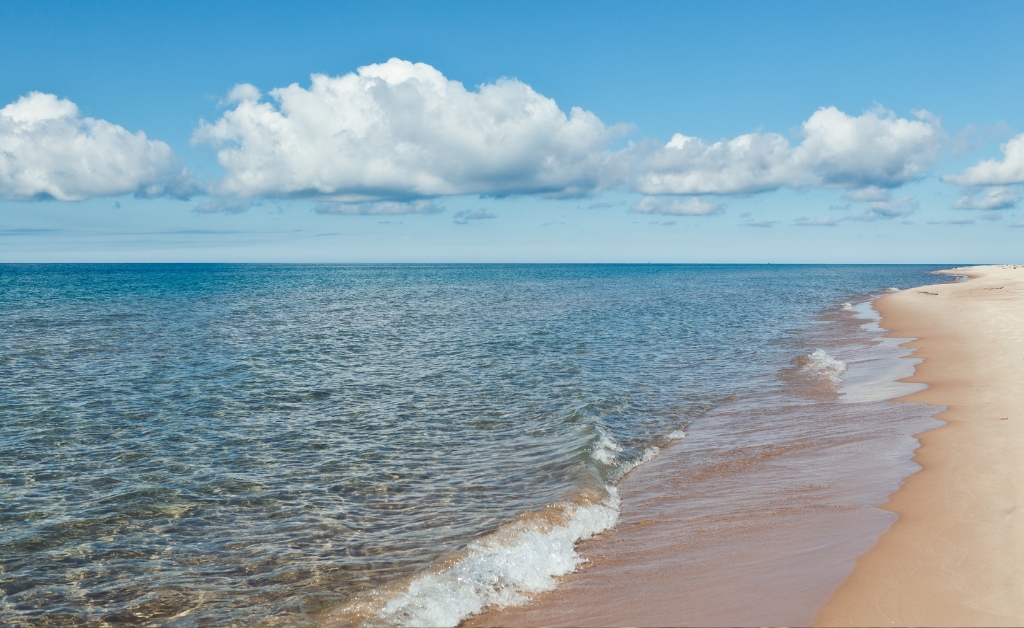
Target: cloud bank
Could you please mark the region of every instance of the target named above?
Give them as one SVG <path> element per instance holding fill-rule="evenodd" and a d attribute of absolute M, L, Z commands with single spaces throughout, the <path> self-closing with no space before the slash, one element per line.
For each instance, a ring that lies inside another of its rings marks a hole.
<path fill-rule="evenodd" d="M 604 124 L 596 115 L 575 106 L 565 113 L 556 102 L 516 79 L 505 78 L 470 89 L 427 64 L 391 59 L 342 76 L 312 75 L 308 87 L 293 84 L 263 93 L 252 84 L 235 85 L 219 104 L 229 108 L 213 122 L 202 121 L 193 132 L 192 145 L 212 145 L 225 175 L 203 191 L 213 199 L 194 208 L 201 213 L 246 211 L 248 198 L 307 198 L 318 201 L 314 211 L 332 214 L 392 215 L 443 211 L 433 200 L 448 195 L 584 197 L 615 188 L 645 195 L 629 210 L 636 213 L 695 216 L 722 213 L 722 204 L 695 197 L 759 194 L 781 188 L 833 187 L 843 189 L 847 200 L 870 203 L 862 220 L 901 216 L 913 210 L 908 200 L 891 201 L 890 191 L 925 174 L 950 141 L 936 116 L 919 110 L 909 120 L 879 106 L 856 116 L 825 106 L 803 121 L 793 142 L 779 133 L 755 132 L 713 142 L 677 133 L 666 144 L 648 138 L 616 150 L 610 146 L 628 127 Z M 0 110 L 0 196 L 5 198 L 74 200 L 120 194 L 190 196 L 200 190 L 190 175 L 176 166 L 177 159 L 168 145 L 105 121 L 81 116 L 73 102 L 35 91 Z M 981 162 L 949 181 L 973 188 L 957 203 L 961 208 L 996 209 L 1009 206 L 1011 193 L 995 187 L 978 198 L 977 186 L 1004 186 L 1024 181 L 1024 138 L 1022 134 L 1003 146 L 1004 159 Z"/>
<path fill-rule="evenodd" d="M 461 194 L 583 196 L 618 187 L 650 195 L 748 194 L 789 187 L 829 186 L 868 191 L 892 188 L 923 175 L 948 139 L 937 118 L 923 110 L 911 121 L 879 107 L 853 117 L 833 107 L 821 108 L 802 124 L 799 145 L 776 133 L 753 133 L 712 143 L 677 133 L 666 145 L 648 139 L 619 150 L 609 150 L 610 141 L 625 128 L 606 125 L 594 114 L 575 107 L 565 114 L 556 103 L 518 80 L 505 78 L 470 91 L 429 65 L 393 59 L 338 77 L 314 74 L 308 89 L 297 84 L 270 90 L 271 103 L 252 85 L 235 85 L 224 101 L 236 105 L 213 123 L 203 121 L 194 132 L 193 143 L 213 145 L 226 172 L 217 192 L 244 197 L 261 196 L 331 198 L 344 201 L 403 200 Z"/>
<path fill-rule="evenodd" d="M 0 109 L 0 197 L 11 200 L 53 199 L 67 201 L 135 193 L 145 196 L 168 195 L 183 197 L 195 192 L 195 185 L 188 173 L 179 169 L 172 149 L 165 143 L 148 139 L 143 131 L 133 134 L 124 128 L 106 121 L 82 116 L 74 103 L 51 94 L 32 92 Z"/>

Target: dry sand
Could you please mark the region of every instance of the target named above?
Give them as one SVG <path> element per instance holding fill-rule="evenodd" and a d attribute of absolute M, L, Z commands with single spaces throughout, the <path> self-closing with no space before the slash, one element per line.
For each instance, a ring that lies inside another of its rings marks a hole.
<path fill-rule="evenodd" d="M 1024 267 L 968 267 L 954 272 L 970 276 L 971 281 L 917 288 L 885 297 L 876 302 L 885 326 L 896 336 L 919 338 L 908 345 L 918 349 L 914 357 L 924 358 L 911 381 L 928 383 L 929 388 L 903 399 L 950 407 L 938 417 L 948 425 L 919 435 L 921 446 L 915 459 L 922 467 L 883 507 L 901 517 L 858 562 L 854 571 L 816 616 L 819 625 L 927 625 L 931 626 L 1024 625 Z"/>

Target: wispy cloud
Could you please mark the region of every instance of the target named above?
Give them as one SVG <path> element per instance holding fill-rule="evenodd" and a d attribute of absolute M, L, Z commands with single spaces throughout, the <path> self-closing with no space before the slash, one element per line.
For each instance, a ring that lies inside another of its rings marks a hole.
<path fill-rule="evenodd" d="M 972 219 L 963 217 L 959 217 L 948 220 L 942 221 L 928 221 L 927 224 L 930 225 L 970 225 L 976 222 Z"/>
<path fill-rule="evenodd" d="M 891 190 L 880 188 L 876 186 L 868 186 L 861 188 L 846 191 L 843 195 L 844 198 L 856 202 L 879 202 L 888 201 L 891 196 Z"/>
<path fill-rule="evenodd" d="M 252 207 L 260 203 L 251 199 L 227 198 L 217 198 L 196 206 L 193 211 L 200 214 L 212 214 L 216 213 L 233 214 L 238 214 L 246 212 Z"/>
<path fill-rule="evenodd" d="M 814 227 L 833 227 L 837 225 L 839 221 L 832 217 L 826 218 L 813 218 L 804 216 L 794 220 L 792 224 L 797 226 Z"/>
<path fill-rule="evenodd" d="M 13 229 L 0 229 L 0 236 L 6 237 L 19 236 L 43 235 L 61 232 L 63 229 L 49 228 L 15 228 Z"/>
<path fill-rule="evenodd" d="M 708 216 L 724 213 L 724 207 L 721 203 L 705 201 L 699 198 L 688 198 L 684 199 L 664 197 L 647 196 L 631 206 L 629 211 L 635 213 L 650 214 L 698 216 Z"/>
<path fill-rule="evenodd" d="M 955 209 L 979 210 L 986 211 L 1008 209 L 1015 207 L 1021 198 L 1019 191 L 1015 187 L 1005 186 L 992 186 L 980 190 L 976 188 L 966 188 L 953 205 Z"/>
<path fill-rule="evenodd" d="M 1011 136 L 1010 128 L 1004 121 L 993 125 L 971 124 L 951 138 L 949 150 L 952 155 L 960 155 L 993 142 L 1003 140 Z"/>
<path fill-rule="evenodd" d="M 478 220 L 495 219 L 496 215 L 489 212 L 485 208 L 481 208 L 472 211 L 468 210 L 464 210 L 456 213 L 453 217 L 453 223 L 463 225 L 468 224 L 469 221 Z"/>
<path fill-rule="evenodd" d="M 376 216 L 387 215 L 420 214 L 437 214 L 445 211 L 444 207 L 440 206 L 432 200 L 419 200 L 403 202 L 390 201 L 355 203 L 334 202 L 330 203 L 318 203 L 314 208 L 315 212 L 321 214 L 352 215 L 372 215 Z"/>
<path fill-rule="evenodd" d="M 916 212 L 920 206 L 915 198 L 908 196 L 893 199 L 876 201 L 869 203 L 864 211 L 844 217 L 840 220 L 864 221 L 871 222 L 882 220 L 891 220 L 897 218 L 904 218 Z"/>

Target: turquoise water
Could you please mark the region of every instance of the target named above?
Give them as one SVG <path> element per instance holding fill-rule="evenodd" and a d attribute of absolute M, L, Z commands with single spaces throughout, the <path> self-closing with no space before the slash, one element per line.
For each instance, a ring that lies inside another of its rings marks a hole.
<path fill-rule="evenodd" d="M 702 428 L 702 416 L 724 402 L 787 385 L 783 373 L 814 353 L 805 333 L 824 311 L 864 295 L 939 281 L 926 266 L 384 265 L 0 265 L 0 620 L 10 625 L 123 624 L 211 625 L 315 622 L 324 609 L 356 604 L 370 623 L 417 623 L 408 604 L 438 604 L 474 613 L 480 605 L 510 599 L 575 566 L 572 542 L 615 522 L 615 481 L 671 439 Z"/>

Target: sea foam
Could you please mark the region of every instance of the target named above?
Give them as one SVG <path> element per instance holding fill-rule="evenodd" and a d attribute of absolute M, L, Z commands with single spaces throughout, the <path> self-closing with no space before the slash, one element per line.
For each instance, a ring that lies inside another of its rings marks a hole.
<path fill-rule="evenodd" d="M 415 626 L 455 626 L 464 618 L 491 606 L 502 607 L 524 603 L 531 595 L 553 589 L 557 578 L 575 570 L 583 560 L 575 550 L 575 543 L 614 526 L 618 518 L 620 500 L 615 486 L 607 486 L 603 498 L 596 501 L 585 500 L 580 503 L 564 503 L 552 506 L 539 513 L 528 513 L 468 546 L 460 556 L 449 564 L 414 577 L 404 592 L 388 600 L 368 624 Z"/>
<path fill-rule="evenodd" d="M 840 384 L 842 380 L 842 374 L 846 372 L 848 364 L 832 356 L 822 349 L 816 349 L 813 352 L 805 356 L 800 359 L 802 370 L 806 371 L 819 378 L 824 379 L 836 385 Z"/>
<path fill-rule="evenodd" d="M 590 452 L 591 459 L 611 468 L 608 479 L 613 482 L 597 494 L 583 495 L 579 500 L 552 505 L 539 512 L 526 513 L 510 523 L 474 542 L 457 555 L 450 557 L 439 566 L 413 577 L 384 600 L 379 597 L 368 605 L 374 609 L 363 623 L 376 625 L 423 626 L 455 626 L 464 619 L 489 607 L 506 607 L 525 603 L 535 594 L 556 588 L 556 578 L 572 572 L 584 561 L 575 550 L 576 543 L 615 526 L 619 516 L 620 500 L 615 483 L 633 469 L 653 459 L 660 451 L 660 447 L 649 445 L 638 455 L 625 459 L 618 458 L 623 449 L 604 428 L 597 427 L 598 437 Z M 683 439 L 686 435 L 682 429 L 676 429 L 663 437 L 666 442 Z"/>
<path fill-rule="evenodd" d="M 618 453 L 622 451 L 622 447 L 612 439 L 610 435 L 601 428 L 597 428 L 599 436 L 598 440 L 591 451 L 590 456 L 595 460 L 605 465 L 612 465 L 617 457 Z"/>

